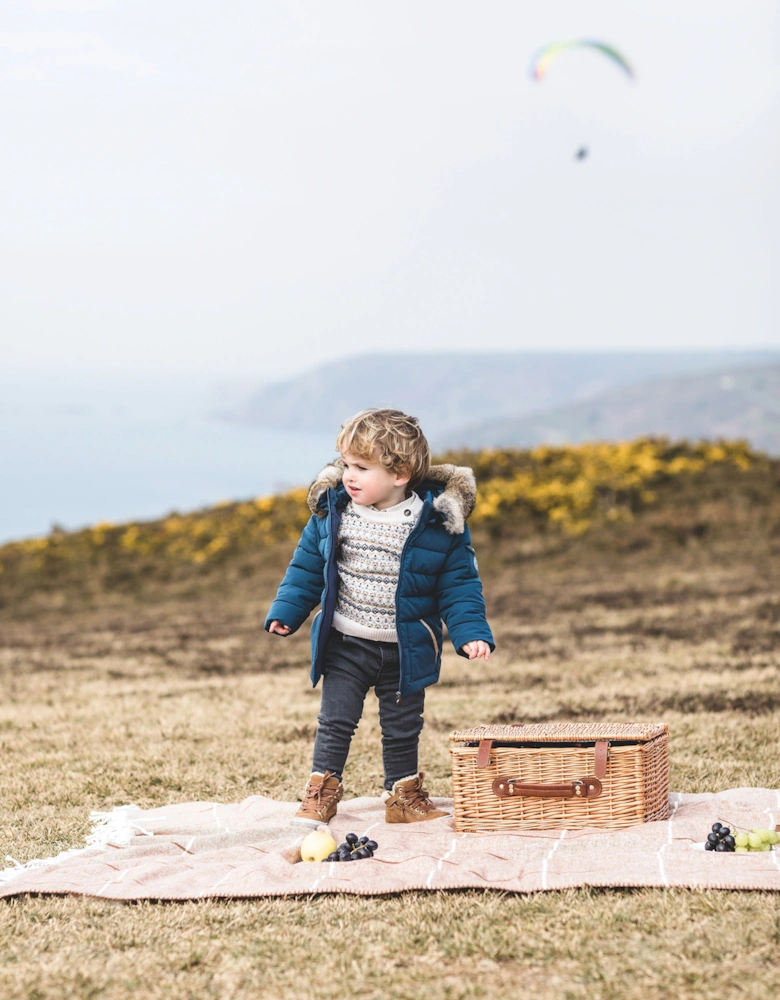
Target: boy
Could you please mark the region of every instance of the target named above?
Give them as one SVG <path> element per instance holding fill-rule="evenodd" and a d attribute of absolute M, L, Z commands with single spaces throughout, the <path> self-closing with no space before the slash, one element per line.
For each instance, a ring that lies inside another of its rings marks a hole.
<path fill-rule="evenodd" d="M 293 823 L 313 827 L 330 821 L 343 794 L 342 774 L 368 689 L 373 686 L 378 699 L 383 751 L 386 822 L 403 823 L 430 820 L 447 814 L 432 806 L 418 770 L 418 742 L 423 723 L 424 689 L 438 680 L 442 653 L 442 617 L 460 656 L 488 659 L 495 646 L 487 621 L 476 560 L 465 521 L 475 505 L 476 487 L 471 469 L 449 465 L 431 466 L 429 447 L 416 419 L 393 409 L 368 409 L 344 423 L 336 441 L 342 460 L 324 469 L 309 491 L 310 518 L 266 619 L 265 630 L 285 637 L 298 629 L 319 602 L 322 608 L 312 624 L 312 683 L 323 677 L 322 699 L 314 748 L 312 773 Z"/>

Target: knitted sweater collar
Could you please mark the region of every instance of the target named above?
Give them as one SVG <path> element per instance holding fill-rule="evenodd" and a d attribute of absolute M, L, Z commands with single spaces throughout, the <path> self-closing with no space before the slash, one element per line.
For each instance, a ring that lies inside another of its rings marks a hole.
<path fill-rule="evenodd" d="M 388 524 L 408 523 L 417 519 L 420 515 L 424 503 L 416 493 L 412 492 L 410 496 L 404 499 L 394 506 L 380 510 L 372 506 L 358 505 L 352 502 L 351 509 L 360 517 L 369 521 Z"/>

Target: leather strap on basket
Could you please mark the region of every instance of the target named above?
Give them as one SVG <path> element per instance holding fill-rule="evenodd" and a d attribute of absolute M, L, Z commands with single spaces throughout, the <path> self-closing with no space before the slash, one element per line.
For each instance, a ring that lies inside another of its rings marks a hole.
<path fill-rule="evenodd" d="M 606 776 L 607 764 L 609 752 L 609 742 L 602 740 L 595 743 L 595 759 L 594 774 L 597 779 L 602 779 Z M 485 768 L 490 762 L 490 755 L 493 744 L 493 739 L 482 739 L 479 743 L 476 764 L 478 768 Z M 523 723 L 514 723 L 513 726 L 520 728 Z M 601 789 L 599 781 L 599 790 L 596 794 L 600 794 Z M 568 787 L 570 783 L 566 783 L 565 787 Z M 590 797 L 595 797 L 592 792 Z M 579 791 L 578 795 L 583 794 Z"/>
<path fill-rule="evenodd" d="M 590 799 L 598 797 L 602 791 L 601 781 L 596 776 L 588 776 L 584 778 L 562 783 L 535 783 L 525 782 L 509 777 L 499 777 L 495 779 L 492 786 L 495 794 L 499 797 L 518 797 L 516 796 L 543 798 L 573 798 Z"/>
<path fill-rule="evenodd" d="M 476 764 L 479 769 L 488 766 L 490 759 L 490 753 L 492 748 L 493 742 L 491 739 L 484 739 L 479 741 Z"/>
<path fill-rule="evenodd" d="M 609 752 L 609 742 L 602 740 L 595 743 L 595 764 L 594 773 L 597 778 L 602 779 L 606 776 L 607 763 Z"/>

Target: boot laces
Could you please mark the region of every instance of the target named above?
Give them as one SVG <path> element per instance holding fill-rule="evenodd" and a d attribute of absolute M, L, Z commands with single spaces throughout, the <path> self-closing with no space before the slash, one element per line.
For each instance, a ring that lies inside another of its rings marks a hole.
<path fill-rule="evenodd" d="M 326 800 L 335 794 L 336 789 L 330 787 L 326 788 L 325 783 L 332 776 L 331 772 L 326 771 L 323 776 L 322 781 L 318 784 L 313 784 L 310 782 L 307 786 L 302 804 L 302 809 L 311 809 L 315 804 L 318 811 L 322 808 L 322 804 L 323 796 Z"/>
<path fill-rule="evenodd" d="M 402 795 L 404 804 L 410 808 L 417 811 L 428 811 L 431 807 L 429 800 L 428 792 L 423 789 L 421 783 L 419 782 L 409 788 L 403 790 Z"/>

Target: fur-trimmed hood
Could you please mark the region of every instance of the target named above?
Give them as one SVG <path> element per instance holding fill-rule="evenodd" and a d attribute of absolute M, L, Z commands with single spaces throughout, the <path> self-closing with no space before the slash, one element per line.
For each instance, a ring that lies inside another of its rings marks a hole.
<path fill-rule="evenodd" d="M 444 527 L 449 534 L 456 535 L 464 533 L 466 521 L 474 509 L 476 498 L 476 481 L 471 468 L 449 464 L 432 465 L 424 480 L 416 490 L 424 497 L 426 492 L 438 493 L 432 501 L 435 510 L 440 514 Z M 312 513 L 319 517 L 325 517 L 326 507 L 321 502 L 328 488 L 336 489 L 342 483 L 343 463 L 339 460 L 323 468 L 309 489 L 308 506 Z"/>

